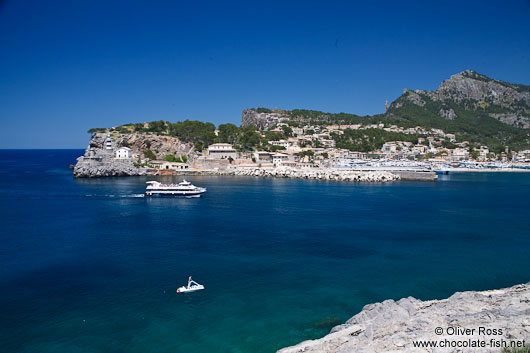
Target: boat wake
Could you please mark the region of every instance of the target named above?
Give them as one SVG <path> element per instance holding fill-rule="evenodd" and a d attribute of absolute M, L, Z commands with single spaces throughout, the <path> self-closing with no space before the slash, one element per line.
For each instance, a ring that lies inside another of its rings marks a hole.
<path fill-rule="evenodd" d="M 84 196 L 89 197 L 109 198 L 142 198 L 146 196 L 143 194 L 126 194 L 122 195 L 108 194 L 101 195 L 97 194 L 87 194 Z"/>

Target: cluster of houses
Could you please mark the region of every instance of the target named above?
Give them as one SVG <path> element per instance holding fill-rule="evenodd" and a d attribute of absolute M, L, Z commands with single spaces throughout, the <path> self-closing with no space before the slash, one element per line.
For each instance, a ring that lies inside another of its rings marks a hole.
<path fill-rule="evenodd" d="M 282 121 L 276 121 L 274 127 L 268 131 L 283 133 L 285 126 L 289 126 L 292 132 L 291 136 L 284 139 L 268 141 L 270 145 L 279 147 L 274 151 L 238 152 L 231 144 L 225 143 L 212 144 L 198 156 L 188 163 L 150 160 L 149 164 L 160 169 L 178 170 L 192 168 L 203 169 L 226 168 L 232 165 L 272 167 L 285 166 L 298 168 L 333 167 L 350 167 L 361 161 L 377 159 L 384 160 L 417 160 L 437 162 L 451 162 L 471 160 L 483 161 L 500 160 L 507 162 L 530 162 L 530 150 L 515 152 L 507 150 L 496 155 L 485 146 L 471 148 L 470 143 L 466 141 L 457 143 L 455 134 L 446 134 L 442 129 L 426 129 L 422 127 L 404 128 L 395 125 L 389 126 L 382 124 L 360 125 L 338 125 L 293 127 Z M 384 143 L 380 150 L 368 152 L 357 152 L 337 148 L 331 134 L 343 134 L 345 129 L 361 130 L 366 129 L 381 129 L 386 131 L 407 134 L 421 135 L 417 143 L 405 141 L 393 141 Z M 110 135 L 108 135 L 104 144 L 107 153 L 113 153 L 115 160 L 139 160 L 140 156 L 136 155 L 129 147 L 121 147 L 114 149 Z M 89 152 L 87 158 L 96 158 L 94 154 Z"/>

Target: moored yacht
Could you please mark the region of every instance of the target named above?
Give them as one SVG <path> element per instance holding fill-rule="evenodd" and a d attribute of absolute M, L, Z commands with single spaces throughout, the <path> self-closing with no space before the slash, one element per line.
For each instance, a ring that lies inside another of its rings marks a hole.
<path fill-rule="evenodd" d="M 202 193 L 206 192 L 206 188 L 194 186 L 189 182 L 185 180 L 177 184 L 163 184 L 157 181 L 148 181 L 147 184 L 149 184 L 146 188 L 145 196 L 176 196 L 199 197 Z"/>

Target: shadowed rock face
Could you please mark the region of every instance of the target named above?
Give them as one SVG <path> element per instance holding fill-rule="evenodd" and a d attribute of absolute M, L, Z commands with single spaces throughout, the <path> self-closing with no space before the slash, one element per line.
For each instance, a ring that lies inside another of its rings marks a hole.
<path fill-rule="evenodd" d="M 523 340 L 530 341 L 530 283 L 504 289 L 479 292 L 472 291 L 457 293 L 447 299 L 441 300 L 423 301 L 410 297 L 397 301 L 392 300 L 366 305 L 360 313 L 354 316 L 344 324 L 334 327 L 329 335 L 317 340 L 303 342 L 295 346 L 282 349 L 278 353 L 317 352 L 365 353 L 372 352 L 448 352 L 463 351 L 452 348 L 422 348 L 414 347 L 413 341 L 430 341 L 439 342 L 445 340 L 451 341 L 478 340 L 490 343 L 492 339 L 498 341 L 502 339 L 506 341 Z M 465 349 L 465 352 L 499 352 L 503 349 L 496 347 L 483 347 L 476 349 Z M 457 327 L 474 330 L 463 335 L 446 329 Z M 494 333 L 485 329 L 503 330 Z M 441 335 L 437 330 L 440 326 L 443 330 Z"/>

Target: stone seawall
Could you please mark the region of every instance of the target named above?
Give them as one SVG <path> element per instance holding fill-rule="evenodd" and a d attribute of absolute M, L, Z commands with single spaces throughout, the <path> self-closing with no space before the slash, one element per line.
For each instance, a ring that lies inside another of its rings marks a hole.
<path fill-rule="evenodd" d="M 380 182 L 395 181 L 400 179 L 398 175 L 385 171 L 350 171 L 331 169 L 298 169 L 286 167 L 280 167 L 276 168 L 237 168 L 231 169 L 221 172 L 222 174 L 231 175 L 266 177 L 293 178 L 322 180 L 343 181 L 366 182 Z"/>
<path fill-rule="evenodd" d="M 435 172 L 427 171 L 392 171 L 392 173 L 397 175 L 399 176 L 401 180 L 416 181 L 436 181 L 438 178 Z"/>
<path fill-rule="evenodd" d="M 345 323 L 332 329 L 330 334 L 320 339 L 303 342 L 295 346 L 282 349 L 277 353 L 296 353 L 301 352 L 312 353 L 367 353 L 390 352 L 415 353 L 420 352 L 447 353 L 451 352 L 482 353 L 493 352 L 498 353 L 502 352 L 502 346 L 492 348 L 491 344 L 522 344 L 523 339 L 526 344 L 530 344 L 530 283 L 504 289 L 479 292 L 472 291 L 456 293 L 447 299 L 439 300 L 423 301 L 410 297 L 397 301 L 392 300 L 366 305 L 360 313 L 354 316 Z M 430 347 L 418 347 L 419 342 L 429 342 Z M 476 348 L 472 344 L 484 345 Z M 467 347 L 457 345 L 467 344 Z"/>
<path fill-rule="evenodd" d="M 425 171 L 413 172 L 409 171 L 405 172 L 401 171 L 389 171 L 381 170 L 377 171 L 355 170 L 325 169 L 317 169 L 305 170 L 289 168 L 253 168 L 245 167 L 243 168 L 233 168 L 225 170 L 193 170 L 175 171 L 171 174 L 178 175 L 231 175 L 246 176 L 269 177 L 295 178 L 308 179 L 347 181 L 395 181 L 399 180 L 406 181 L 437 181 L 437 175 L 433 172 Z"/>
<path fill-rule="evenodd" d="M 253 168 L 245 167 L 243 168 L 232 168 L 224 170 L 185 170 L 172 172 L 173 175 L 207 175 L 230 176 L 268 177 L 283 178 L 311 179 L 316 180 L 344 181 L 355 182 L 380 182 L 399 181 L 400 177 L 392 173 L 385 171 L 349 171 L 329 169 L 315 169 L 307 170 L 290 168 L 286 167 L 280 168 Z"/>

